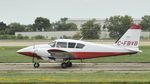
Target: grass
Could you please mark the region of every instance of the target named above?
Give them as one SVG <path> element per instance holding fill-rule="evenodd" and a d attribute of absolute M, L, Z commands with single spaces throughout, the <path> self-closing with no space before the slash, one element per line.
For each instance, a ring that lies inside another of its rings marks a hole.
<path fill-rule="evenodd" d="M 110 62 L 150 62 L 150 46 L 141 46 L 140 49 L 144 52 L 133 55 L 120 56 L 116 57 L 105 57 L 90 59 L 83 60 L 83 62 L 91 62 L 96 63 L 103 62 L 101 63 Z M 32 58 L 30 57 L 25 56 L 17 54 L 16 51 L 24 47 L 0 47 L 0 62 L 3 63 L 16 63 L 31 62 L 32 60 Z M 80 62 L 80 60 L 74 60 L 76 61 L 72 61 L 75 62 Z"/>
<path fill-rule="evenodd" d="M 105 72 L 101 72 L 85 73 L 73 73 L 75 72 L 69 73 L 22 73 L 18 71 L 4 71 L 0 73 L 0 82 L 9 82 L 7 81 L 12 82 L 150 82 L 150 72 L 144 73 L 119 73 Z"/>
<path fill-rule="evenodd" d="M 32 58 L 25 56 L 17 54 L 16 51 L 24 47 L 0 47 L 0 62 L 3 63 L 7 63 L 20 62 L 31 62 L 31 60 Z"/>

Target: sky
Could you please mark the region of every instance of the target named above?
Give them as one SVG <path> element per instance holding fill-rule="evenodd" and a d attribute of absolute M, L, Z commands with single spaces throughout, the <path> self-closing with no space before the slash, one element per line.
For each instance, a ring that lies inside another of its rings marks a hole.
<path fill-rule="evenodd" d="M 18 22 L 22 24 L 33 24 L 36 17 L 43 17 L 47 18 L 52 22 L 58 21 L 59 19 L 63 17 L 72 18 L 76 18 L 80 19 L 85 18 L 83 19 L 90 18 L 109 18 L 110 16 L 119 15 L 128 15 L 134 17 L 132 18 L 136 18 L 140 19 L 142 16 L 146 15 L 150 15 L 150 0 L 0 0 L 0 22 L 2 21 L 7 24 L 9 24 L 13 22 Z"/>

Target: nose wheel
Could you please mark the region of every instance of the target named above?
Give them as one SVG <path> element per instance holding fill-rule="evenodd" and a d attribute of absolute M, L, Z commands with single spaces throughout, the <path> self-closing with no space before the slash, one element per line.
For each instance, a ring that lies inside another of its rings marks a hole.
<path fill-rule="evenodd" d="M 62 68 L 72 67 L 72 62 L 68 61 L 69 62 L 63 62 L 61 65 Z"/>
<path fill-rule="evenodd" d="M 40 64 L 38 62 L 34 62 L 34 68 L 39 68 Z"/>

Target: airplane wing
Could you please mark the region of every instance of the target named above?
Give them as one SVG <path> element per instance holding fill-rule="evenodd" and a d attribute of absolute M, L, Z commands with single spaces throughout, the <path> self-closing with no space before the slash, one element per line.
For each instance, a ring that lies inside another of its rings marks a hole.
<path fill-rule="evenodd" d="M 55 58 L 53 59 L 73 59 L 74 56 L 70 53 L 66 51 L 57 49 L 51 49 L 47 51 L 52 55 L 50 56 Z"/>
<path fill-rule="evenodd" d="M 126 49 L 131 51 L 134 52 L 143 52 L 141 50 L 134 48 L 136 49 L 130 48 L 126 48 Z"/>

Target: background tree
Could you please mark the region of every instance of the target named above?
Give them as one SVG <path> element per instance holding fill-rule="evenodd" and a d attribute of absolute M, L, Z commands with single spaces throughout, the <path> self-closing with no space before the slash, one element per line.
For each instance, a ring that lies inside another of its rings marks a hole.
<path fill-rule="evenodd" d="M 64 18 L 60 18 L 60 22 L 64 24 L 66 24 L 66 21 L 69 19 L 65 17 Z"/>
<path fill-rule="evenodd" d="M 52 29 L 49 19 L 41 17 L 37 17 L 34 22 L 33 26 L 33 30 L 36 31 L 48 31 L 52 30 Z"/>
<path fill-rule="evenodd" d="M 142 17 L 142 21 L 140 22 L 140 26 L 141 25 L 143 30 L 148 31 L 150 31 L 150 15 L 144 15 L 146 16 Z"/>
<path fill-rule="evenodd" d="M 21 25 L 20 23 L 12 23 L 8 25 L 9 27 L 9 29 L 8 27 L 6 31 L 7 33 L 8 34 L 15 34 L 15 32 L 21 32 L 25 31 L 25 25 Z"/>
<path fill-rule="evenodd" d="M 82 39 L 81 32 L 78 31 L 76 34 L 73 34 L 75 35 L 71 38 L 79 40 L 81 37 Z"/>
<path fill-rule="evenodd" d="M 73 23 L 68 23 L 64 26 L 66 26 L 66 30 L 69 31 L 73 31 L 78 30 L 77 25 Z"/>
<path fill-rule="evenodd" d="M 8 27 L 5 23 L 1 22 L 0 23 L 0 34 L 6 34 L 6 30 Z"/>
<path fill-rule="evenodd" d="M 110 33 L 111 34 L 109 34 L 111 38 L 117 38 L 123 35 L 125 31 L 129 28 L 132 23 L 133 25 L 133 20 L 131 16 L 126 15 L 124 16 L 113 16 L 108 19 L 105 20 L 105 25 L 107 29 L 108 27 L 108 29 Z"/>
<path fill-rule="evenodd" d="M 25 30 L 26 32 L 30 32 L 34 31 L 34 28 L 32 24 L 28 24 L 30 25 L 26 25 Z"/>
<path fill-rule="evenodd" d="M 99 38 L 101 25 L 100 24 L 96 24 L 93 22 L 95 22 L 94 18 L 93 20 L 90 20 L 83 24 L 81 30 L 81 35 L 82 35 L 84 39 L 98 39 Z"/>
<path fill-rule="evenodd" d="M 57 31 L 74 31 L 78 29 L 76 24 L 72 23 L 66 23 L 67 19 L 68 18 L 61 18 L 60 21 L 56 22 L 54 25 L 54 30 Z"/>

